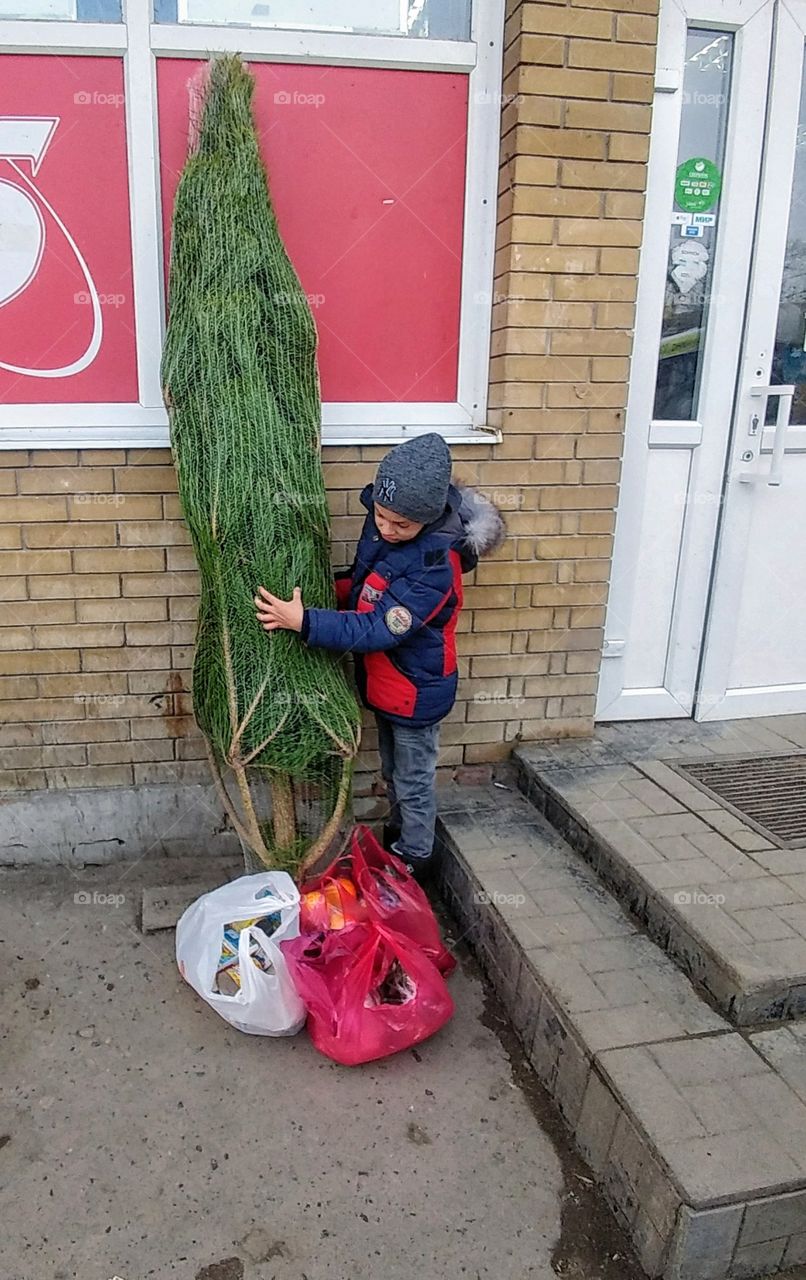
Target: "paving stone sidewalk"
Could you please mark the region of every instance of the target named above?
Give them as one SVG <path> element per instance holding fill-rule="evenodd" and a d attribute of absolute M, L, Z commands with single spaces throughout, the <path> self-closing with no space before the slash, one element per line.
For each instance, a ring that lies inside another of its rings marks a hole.
<path fill-rule="evenodd" d="M 518 792 L 492 787 L 452 790 L 441 799 L 442 891 L 508 1010 L 532 1065 L 552 1097 L 623 1226 L 629 1231 L 648 1276 L 672 1280 L 727 1280 L 770 1275 L 806 1261 L 806 1060 L 798 1028 L 772 1029 L 750 1039 L 735 1031 L 609 894 L 593 870 Z"/>
<path fill-rule="evenodd" d="M 672 761 L 739 754 L 784 753 L 806 749 L 806 716 L 786 716 L 768 720 L 701 725 L 687 721 L 601 726 L 592 741 L 529 745 L 515 752 L 526 793 L 589 861 L 690 977 L 705 989 L 732 1021 L 743 1026 L 806 1014 L 806 849 L 781 848 L 670 767 Z"/>
<path fill-rule="evenodd" d="M 27 868 L 0 876 L 0 931 L 11 959 L 0 992 L 0 1271 L 1 1280 L 362 1280 L 478 1277 L 482 1280 L 555 1280 L 554 1251 L 569 1261 L 563 1275 L 594 1280 L 634 1280 L 636 1272 L 617 1233 L 590 1226 L 596 1199 L 569 1171 L 534 1113 L 486 1009 L 486 990 L 471 966 L 461 966 L 450 979 L 457 1014 L 447 1027 L 415 1050 L 359 1068 L 342 1068 L 316 1052 L 306 1032 L 280 1040 L 242 1034 L 224 1022 L 179 978 L 172 930 L 141 934 L 137 915 L 143 891 L 207 876 L 207 888 L 222 879 L 221 859 L 160 858 L 88 868 Z M 566 1211 L 573 1192 L 581 1204 Z M 580 1240 L 565 1239 L 566 1225 Z"/>

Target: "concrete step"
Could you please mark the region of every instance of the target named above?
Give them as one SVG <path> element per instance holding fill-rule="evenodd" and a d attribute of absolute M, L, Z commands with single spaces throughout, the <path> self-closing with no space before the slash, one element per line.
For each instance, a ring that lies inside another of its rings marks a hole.
<path fill-rule="evenodd" d="M 610 727 L 610 734 L 585 743 L 537 744 L 517 749 L 514 755 L 522 791 L 596 870 L 602 881 L 621 899 L 688 976 L 706 991 L 731 1021 L 743 1027 L 806 1014 L 806 851 L 779 848 L 668 766 L 682 756 L 714 756 L 738 749 L 736 737 L 723 732 L 703 739 L 675 731 L 664 737 L 661 723 L 639 732 L 642 726 Z"/>
<path fill-rule="evenodd" d="M 535 1071 L 551 1095 L 622 1225 L 628 1230 L 647 1275 L 668 1280 L 726 1280 L 769 1275 L 806 1263 L 806 1044 L 792 1028 L 781 1028 L 746 1037 L 732 1028 L 604 888 L 593 870 L 521 794 L 493 786 L 451 789 L 440 794 L 440 890 L 506 1008 Z"/>

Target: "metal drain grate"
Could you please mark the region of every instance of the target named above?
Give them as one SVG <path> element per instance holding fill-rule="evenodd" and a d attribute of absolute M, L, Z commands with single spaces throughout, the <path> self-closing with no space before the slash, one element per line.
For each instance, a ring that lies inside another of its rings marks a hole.
<path fill-rule="evenodd" d="M 781 847 L 795 847 L 806 844 L 806 752 L 793 754 L 746 757 L 729 757 L 719 760 L 675 762 L 673 767 L 705 792 L 715 798 L 764 835 Z"/>

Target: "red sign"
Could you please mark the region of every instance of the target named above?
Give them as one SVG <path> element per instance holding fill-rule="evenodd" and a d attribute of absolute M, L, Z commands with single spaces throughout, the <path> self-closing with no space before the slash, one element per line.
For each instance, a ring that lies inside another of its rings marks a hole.
<path fill-rule="evenodd" d="M 467 77 L 463 74 L 254 62 L 249 65 L 256 77 L 255 113 L 281 233 L 310 301 L 320 338 L 319 359 L 323 399 L 333 402 L 452 401 L 456 399 L 467 114 Z M 184 59 L 159 59 L 158 74 L 161 168 L 167 270 L 171 208 L 187 149 L 188 81 L 200 63 Z"/>
<path fill-rule="evenodd" d="M 0 401 L 6 403 L 138 402 L 132 287 L 132 269 L 122 62 L 119 58 L 55 55 L 6 55 L 2 57 L 0 105 Z"/>

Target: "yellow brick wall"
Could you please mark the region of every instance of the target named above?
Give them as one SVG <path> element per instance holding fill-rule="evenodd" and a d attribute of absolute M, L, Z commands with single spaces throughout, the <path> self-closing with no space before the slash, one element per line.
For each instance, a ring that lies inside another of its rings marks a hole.
<path fill-rule="evenodd" d="M 587 733 L 591 731 L 611 553 L 634 308 L 654 60 L 655 0 L 608 0 L 573 3 L 524 3 L 508 6 L 489 418 L 504 433 L 501 445 L 457 446 L 455 474 L 488 492 L 506 512 L 510 537 L 470 580 L 460 630 L 461 680 L 459 700 L 443 727 L 441 765 L 445 772 L 505 758 L 516 740 Z M 189 695 L 197 581 L 167 449 L 0 452 L 0 781 L 1 788 L 68 788 L 207 779 Z M 348 562 L 363 517 L 357 495 L 385 450 L 327 448 L 325 456 L 337 567 Z M 368 728 L 361 765 L 374 769 L 374 733 Z"/>

